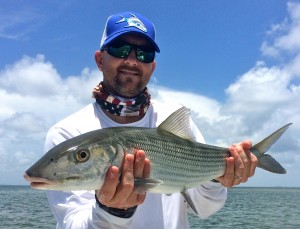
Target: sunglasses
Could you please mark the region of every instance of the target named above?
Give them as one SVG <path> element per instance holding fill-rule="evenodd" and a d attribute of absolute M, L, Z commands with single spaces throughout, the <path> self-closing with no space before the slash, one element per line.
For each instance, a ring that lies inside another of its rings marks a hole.
<path fill-rule="evenodd" d="M 154 61 L 155 55 L 155 51 L 151 48 L 147 46 L 142 46 L 125 43 L 118 43 L 116 44 L 111 44 L 105 47 L 104 50 L 105 50 L 111 55 L 117 58 L 124 58 L 128 57 L 132 50 L 134 49 L 135 51 L 136 58 L 140 61 L 144 63 L 150 63 Z"/>

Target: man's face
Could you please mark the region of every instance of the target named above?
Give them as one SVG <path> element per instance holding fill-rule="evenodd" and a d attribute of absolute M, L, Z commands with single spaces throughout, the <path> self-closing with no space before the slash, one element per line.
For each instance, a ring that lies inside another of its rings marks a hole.
<path fill-rule="evenodd" d="M 98 51 L 95 53 L 95 57 L 97 64 L 99 68 L 103 73 L 103 83 L 104 87 L 112 93 L 119 96 L 130 98 L 134 97 L 141 93 L 147 85 L 154 70 L 157 63 L 154 61 L 150 63 L 144 63 L 140 61 L 136 58 L 135 50 L 131 51 L 128 57 L 124 58 L 118 58 L 111 55 L 105 50 L 103 51 Z M 123 36 L 117 39 L 120 41 L 139 46 L 150 46 L 148 41 L 143 37 L 131 34 Z"/>

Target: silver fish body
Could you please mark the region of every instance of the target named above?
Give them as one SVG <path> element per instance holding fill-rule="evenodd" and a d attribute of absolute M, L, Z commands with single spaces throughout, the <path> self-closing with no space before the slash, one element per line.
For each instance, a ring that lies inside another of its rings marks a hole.
<path fill-rule="evenodd" d="M 141 149 L 145 151 L 147 156 L 151 162 L 151 172 L 149 182 L 151 187 L 145 189 L 150 190 L 153 192 L 167 193 L 180 192 L 187 188 L 191 188 L 196 186 L 203 182 L 207 181 L 220 176 L 224 173 L 226 165 L 225 158 L 230 155 L 227 148 L 216 147 L 203 144 L 179 137 L 166 131 L 155 128 L 154 129 L 134 128 L 128 128 L 128 130 L 118 134 L 114 138 L 114 142 L 115 148 L 119 148 L 123 152 L 133 153 L 133 149 Z M 151 178 L 154 183 L 154 185 L 151 185 Z M 148 183 L 146 179 L 144 183 Z"/>
<path fill-rule="evenodd" d="M 61 143 L 53 148 L 48 152 L 30 168 L 26 171 L 24 177 L 30 182 L 32 187 L 40 189 L 67 190 L 95 190 L 100 188 L 105 178 L 106 172 L 111 165 L 121 167 L 125 153 L 132 153 L 137 149 L 144 150 L 151 163 L 151 171 L 150 178 L 144 179 L 135 179 L 135 186 L 136 190 L 164 193 L 184 192 L 187 188 L 191 188 L 205 182 L 223 175 L 226 167 L 226 157 L 230 156 L 228 149 L 196 142 L 189 123 L 189 109 L 182 107 L 169 116 L 158 128 L 116 127 L 92 131 L 78 136 Z M 259 162 L 259 167 L 277 173 L 286 173 L 286 170 L 274 159 L 269 155 L 265 154 L 272 144 L 277 141 L 291 124 L 289 124 L 276 131 L 268 137 L 254 146 L 251 150 L 258 158 Z"/>

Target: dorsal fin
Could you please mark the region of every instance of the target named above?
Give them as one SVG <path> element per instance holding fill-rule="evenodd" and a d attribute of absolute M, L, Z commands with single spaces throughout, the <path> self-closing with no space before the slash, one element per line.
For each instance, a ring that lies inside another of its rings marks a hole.
<path fill-rule="evenodd" d="M 172 113 L 171 115 L 158 126 L 158 130 L 161 130 L 169 132 L 181 138 L 187 139 L 192 141 L 196 141 L 190 125 L 190 110 L 185 107 L 181 107 L 181 108 Z"/>

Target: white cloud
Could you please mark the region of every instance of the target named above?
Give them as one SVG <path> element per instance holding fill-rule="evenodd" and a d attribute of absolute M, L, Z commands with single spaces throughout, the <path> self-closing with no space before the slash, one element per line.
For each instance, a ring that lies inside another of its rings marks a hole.
<path fill-rule="evenodd" d="M 0 120 L 11 116 L 16 112 L 32 112 L 46 118 L 53 116 L 56 118 L 58 113 L 68 114 L 75 110 L 80 108 L 84 104 L 91 100 L 91 89 L 101 80 L 102 76 L 98 70 L 94 70 L 84 69 L 80 75 L 76 76 L 70 76 L 64 79 L 59 75 L 53 65 L 45 60 L 43 55 L 38 55 L 34 58 L 25 56 L 20 60 L 10 66 L 6 66 L 4 70 L 0 71 L 0 101 L 3 107 L 0 112 Z M 46 117 L 43 113 L 47 112 Z"/>
<path fill-rule="evenodd" d="M 288 17 L 282 22 L 278 24 L 272 25 L 271 29 L 267 33 L 268 36 L 266 41 L 263 42 L 261 49 L 264 55 L 279 58 L 283 58 L 282 52 L 285 52 L 291 54 L 299 53 L 300 49 L 300 4 L 296 2 L 290 2 L 287 4 L 288 12 Z"/>
<path fill-rule="evenodd" d="M 92 88 L 101 80 L 102 76 L 97 69 L 94 70 L 84 69 L 80 75 L 63 78 L 59 75 L 54 67 L 50 62 L 46 61 L 43 55 L 38 55 L 34 58 L 25 56 L 20 60 L 13 64 L 5 67 L 0 73 L 0 102 L 1 106 L 0 113 L 0 155 L 3 160 L 0 169 L 1 174 L 4 172 L 10 175 L 0 179 L 0 183 L 22 182 L 22 174 L 26 168 L 41 156 L 43 149 L 43 145 L 47 129 L 56 122 L 68 115 L 81 108 L 86 104 L 92 101 L 91 94 Z"/>
<path fill-rule="evenodd" d="M 45 97 L 54 96 L 62 89 L 62 81 L 56 70 L 54 68 L 51 63 L 45 61 L 43 55 L 37 55 L 37 57 L 33 58 L 25 56 L 19 61 L 15 63 L 13 67 L 9 66 L 2 72 L 0 80 L 1 85 L 3 85 L 9 93 L 18 94 L 24 96 Z"/>
<path fill-rule="evenodd" d="M 204 96 L 190 92 L 179 91 L 173 90 L 169 88 L 161 87 L 158 85 L 150 85 L 152 97 L 164 103 L 174 103 L 181 104 L 187 107 L 193 111 L 197 113 L 197 118 L 204 118 L 210 122 L 214 122 L 220 118 L 219 113 L 221 106 L 218 102 L 214 100 Z"/>

